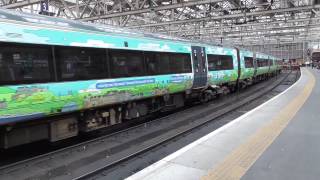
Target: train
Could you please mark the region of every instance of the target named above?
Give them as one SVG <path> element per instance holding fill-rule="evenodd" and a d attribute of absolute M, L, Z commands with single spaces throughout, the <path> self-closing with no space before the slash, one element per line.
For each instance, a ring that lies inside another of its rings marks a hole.
<path fill-rule="evenodd" d="M 318 49 L 314 49 L 313 51 L 312 49 L 311 58 L 312 64 L 311 62 L 312 67 L 315 67 L 320 68 L 320 63 L 319 65 L 320 59 L 320 50 Z"/>
<path fill-rule="evenodd" d="M 42 140 L 54 142 L 70 138 L 79 134 L 113 126 L 117 124 L 153 113 L 170 109 L 182 107 L 189 101 L 197 100 L 204 103 L 209 101 L 217 96 L 231 92 L 276 75 L 281 72 L 281 59 L 262 53 L 236 48 L 191 41 L 159 34 L 148 33 L 105 25 L 77 21 L 0 9 L 0 142 L 1 148 L 9 148 Z"/>

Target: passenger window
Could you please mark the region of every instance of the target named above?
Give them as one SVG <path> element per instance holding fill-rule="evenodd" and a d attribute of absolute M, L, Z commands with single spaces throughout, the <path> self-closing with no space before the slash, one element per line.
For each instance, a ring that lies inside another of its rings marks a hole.
<path fill-rule="evenodd" d="M 111 74 L 112 77 L 124 77 L 141 76 L 145 75 L 144 62 L 144 60 L 141 52 L 128 51 L 118 50 L 112 50 L 110 53 Z"/>
<path fill-rule="evenodd" d="M 269 66 L 269 60 L 268 59 L 264 59 L 264 63 L 265 61 L 264 65 L 265 67 Z"/>
<path fill-rule="evenodd" d="M 273 66 L 274 64 L 274 62 L 271 58 L 270 60 L 270 65 Z"/>
<path fill-rule="evenodd" d="M 244 57 L 245 64 L 245 68 L 253 68 L 254 66 L 253 62 L 253 58 L 251 57 Z"/>
<path fill-rule="evenodd" d="M 106 68 L 105 63 L 105 56 L 106 54 L 104 49 L 83 48 L 73 47 L 58 47 L 56 53 L 56 55 L 60 70 L 60 78 L 63 80 L 82 80 L 93 79 L 106 78 L 107 76 Z"/>
<path fill-rule="evenodd" d="M 148 75 L 155 75 L 159 74 L 158 62 L 157 61 L 155 58 L 155 54 L 152 52 L 146 52 L 145 55 L 145 57 L 147 72 Z"/>
<path fill-rule="evenodd" d="M 257 58 L 257 66 L 259 67 L 263 67 L 261 66 L 262 60 L 261 59 Z"/>
<path fill-rule="evenodd" d="M 159 70 L 160 74 L 173 74 L 170 71 L 170 57 L 168 53 L 157 53 L 156 56 L 156 60 L 158 61 L 159 65 Z"/>
<path fill-rule="evenodd" d="M 232 56 L 226 55 L 213 55 L 209 54 L 208 56 L 207 54 L 208 60 L 208 65 L 209 71 L 227 70 L 232 70 L 233 68 L 233 61 Z"/>
<path fill-rule="evenodd" d="M 145 52 L 145 55 L 147 70 L 148 75 L 170 74 L 175 74 L 192 72 L 191 62 L 191 58 L 189 54 L 175 53 L 154 52 Z"/>
<path fill-rule="evenodd" d="M 192 71 L 191 57 L 190 54 L 185 54 L 183 55 L 184 57 L 184 73 L 191 73 Z M 203 60 L 204 66 L 202 67 L 206 68 L 206 62 L 207 61 Z"/>
<path fill-rule="evenodd" d="M 268 66 L 268 60 L 266 59 L 258 58 L 257 61 L 258 67 L 264 67 Z"/>
<path fill-rule="evenodd" d="M 51 76 L 49 66 L 49 57 L 51 56 L 50 49 L 45 47 L 36 46 L 28 45 L 6 44 L 0 48 L 0 79 L 1 83 L 10 83 L 8 84 L 17 83 L 31 83 L 49 81 L 51 80 Z"/>
<path fill-rule="evenodd" d="M 191 64 L 191 60 L 190 55 L 186 54 L 171 54 L 170 59 L 170 72 L 173 73 L 187 73 L 192 72 Z"/>

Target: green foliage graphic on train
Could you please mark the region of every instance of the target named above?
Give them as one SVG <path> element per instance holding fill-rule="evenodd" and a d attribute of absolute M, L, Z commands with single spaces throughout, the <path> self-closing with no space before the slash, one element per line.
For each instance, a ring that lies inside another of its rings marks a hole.
<path fill-rule="evenodd" d="M 186 74 L 153 76 L 133 78 L 124 78 L 109 80 L 97 80 L 70 82 L 59 83 L 39 84 L 20 86 L 10 86 L 0 87 L 0 122 L 4 123 L 45 116 L 63 112 L 67 112 L 95 107 L 132 100 L 171 93 L 181 92 L 192 87 L 192 74 L 186 72 Z"/>
<path fill-rule="evenodd" d="M 236 49 L 232 48 L 216 47 L 206 47 L 207 56 L 208 60 L 209 78 L 209 84 L 212 85 L 217 85 L 229 82 L 233 82 L 237 80 L 238 74 L 238 70 L 237 53 Z"/>

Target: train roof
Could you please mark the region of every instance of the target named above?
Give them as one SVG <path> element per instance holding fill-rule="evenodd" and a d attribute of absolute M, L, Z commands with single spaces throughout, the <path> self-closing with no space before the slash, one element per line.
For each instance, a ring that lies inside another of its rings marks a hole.
<path fill-rule="evenodd" d="M 102 24 L 91 23 L 71 20 L 60 18 L 41 15 L 37 15 L 15 11 L 0 8 L 0 22 L 5 23 L 14 23 L 18 26 L 19 25 L 35 26 L 43 28 L 49 28 L 57 30 L 57 31 L 62 29 L 65 30 L 80 32 L 109 35 L 114 36 L 127 37 L 141 39 L 152 39 L 158 41 L 171 41 L 179 43 L 194 45 L 207 46 L 216 46 L 226 48 L 235 48 L 228 46 L 224 46 L 217 44 L 205 42 L 193 41 L 177 37 L 168 36 L 166 35 L 146 32 L 129 29 Z M 1 30 L 0 33 L 0 40 L 4 38 L 1 37 Z M 43 44 L 42 42 L 38 44 Z"/>
<path fill-rule="evenodd" d="M 137 46 L 136 49 L 139 48 L 143 50 L 154 50 L 159 47 L 152 46 L 152 41 L 172 42 L 174 44 L 180 44 L 180 46 L 187 45 L 196 45 L 210 47 L 217 47 L 230 49 L 234 49 L 236 47 L 228 46 L 224 46 L 212 43 L 202 42 L 193 41 L 177 37 L 174 37 L 161 34 L 152 33 L 123 28 L 102 24 L 96 24 L 54 17 L 39 15 L 32 14 L 9 10 L 4 9 L 0 8 L 0 23 L 8 24 L 11 23 L 15 24 L 16 27 L 24 27 L 21 34 L 26 33 L 28 34 L 28 41 L 18 40 L 19 33 L 9 32 L 14 30 L 11 28 L 6 32 L 0 29 L 0 40 L 11 41 L 11 39 L 17 39 L 12 42 L 22 42 L 28 43 L 41 44 L 62 45 L 98 47 L 102 44 L 103 48 L 109 47 L 110 44 L 103 42 L 97 42 L 102 40 L 93 39 L 94 43 L 84 43 L 78 42 L 70 44 L 65 44 L 54 42 L 50 42 L 50 40 L 46 39 L 45 42 L 41 41 L 45 38 L 44 29 L 50 29 L 56 31 L 61 31 L 84 32 L 92 36 L 87 36 L 87 40 L 93 37 L 92 34 L 98 34 L 106 36 L 122 37 L 127 37 L 131 39 L 138 39 L 140 40 L 147 39 L 151 40 L 151 41 L 144 41 L 144 43 L 151 47 L 141 48 L 141 46 Z M 168 50 L 167 47 L 160 47 L 160 51 L 172 51 L 179 52 L 179 50 Z M 241 52 L 242 51 L 253 53 L 254 52 L 246 49 L 238 48 Z M 266 54 L 257 52 L 258 56 L 267 56 Z M 30 34 L 34 37 L 36 34 L 36 38 L 30 38 Z M 188 52 L 191 50 L 180 50 L 184 52 Z M 4 34 L 7 34 L 8 37 L 4 38 Z M 40 27 L 42 31 L 40 34 Z M 162 46 L 168 46 L 166 44 Z M 115 46 L 114 48 L 120 48 Z M 129 50 L 130 48 L 124 48 Z M 126 40 L 125 38 L 122 42 Z M 28 42 L 31 40 L 33 42 Z"/>
<path fill-rule="evenodd" d="M 219 44 L 197 41 L 191 41 L 191 40 L 178 37 L 170 36 L 164 34 L 156 33 L 145 32 L 140 30 L 129 29 L 124 27 L 113 26 L 104 24 L 94 23 L 72 20 L 61 18 L 42 15 L 41 14 L 37 15 L 18 11 L 9 10 L 0 8 L 0 22 L 1 19 L 9 21 L 13 21 L 25 23 L 34 23 L 52 26 L 52 25 L 61 27 L 62 28 L 69 28 L 81 31 L 89 31 L 99 33 L 106 33 L 127 36 L 135 37 L 139 38 L 139 37 L 159 39 L 177 41 L 188 43 L 196 44 L 200 44 L 212 46 L 217 46 L 229 48 L 235 48 L 231 46 L 223 46 Z"/>
<path fill-rule="evenodd" d="M 25 23 L 34 23 L 46 25 L 53 25 L 58 26 L 64 28 L 69 28 L 82 31 L 88 31 L 100 33 L 111 33 L 121 35 L 128 35 L 136 37 L 142 37 L 159 39 L 176 40 L 174 41 L 192 42 L 186 39 L 159 34 L 151 33 L 140 31 L 119 27 L 102 24 L 100 24 L 71 20 L 60 18 L 41 15 L 30 14 L 17 11 L 8 10 L 0 8 L 0 19 L 11 21 L 15 21 Z"/>

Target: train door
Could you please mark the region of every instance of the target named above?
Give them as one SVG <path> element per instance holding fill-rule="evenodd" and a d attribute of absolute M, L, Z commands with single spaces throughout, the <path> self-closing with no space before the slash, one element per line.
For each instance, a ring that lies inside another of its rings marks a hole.
<path fill-rule="evenodd" d="M 192 57 L 193 61 L 194 77 L 193 88 L 198 88 L 203 87 L 207 85 L 207 71 L 206 60 L 205 47 L 193 46 L 191 47 L 192 51 Z"/>
<path fill-rule="evenodd" d="M 237 54 L 236 58 L 237 56 L 238 70 L 237 84 L 238 86 L 239 81 L 241 77 L 241 72 L 242 74 L 241 69 L 242 68 L 241 65 L 240 50 L 237 48 L 235 48 L 237 53 Z"/>
<path fill-rule="evenodd" d="M 270 73 L 272 64 L 272 60 L 268 55 L 268 73 Z"/>
<path fill-rule="evenodd" d="M 256 57 L 256 53 L 253 53 L 253 57 L 254 67 L 254 73 L 253 77 L 255 77 L 257 73 L 258 65 L 257 58 Z"/>

